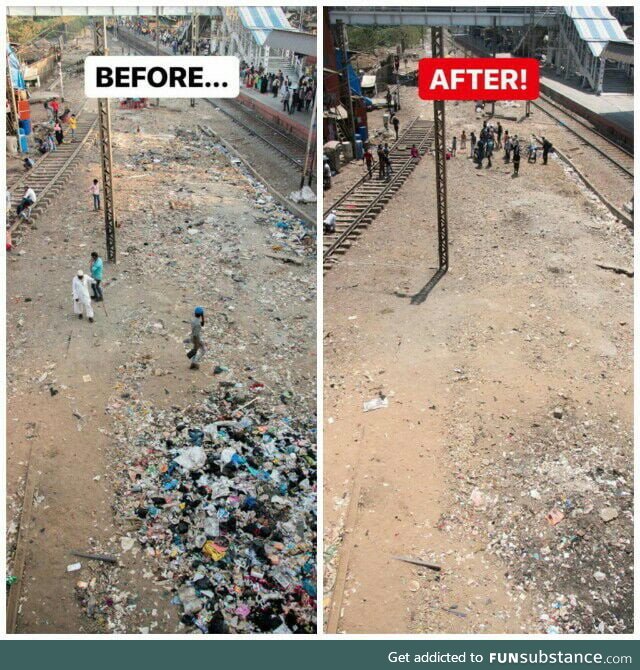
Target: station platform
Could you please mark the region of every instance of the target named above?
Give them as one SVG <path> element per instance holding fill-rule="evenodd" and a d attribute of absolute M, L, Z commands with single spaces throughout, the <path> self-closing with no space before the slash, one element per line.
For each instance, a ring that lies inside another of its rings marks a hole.
<path fill-rule="evenodd" d="M 244 105 L 254 110 L 262 117 L 289 132 L 300 139 L 306 142 L 308 136 L 311 120 L 311 106 L 309 112 L 304 111 L 300 112 L 296 111 L 291 115 L 285 112 L 280 97 L 275 98 L 272 93 L 261 93 L 256 90 L 241 85 L 238 100 Z"/>
<path fill-rule="evenodd" d="M 568 109 L 586 118 L 604 133 L 615 137 L 633 146 L 634 128 L 634 98 L 633 93 L 604 93 L 598 96 L 591 92 L 580 88 L 561 78 L 556 78 L 543 70 L 540 81 L 541 87 L 541 92 Z"/>

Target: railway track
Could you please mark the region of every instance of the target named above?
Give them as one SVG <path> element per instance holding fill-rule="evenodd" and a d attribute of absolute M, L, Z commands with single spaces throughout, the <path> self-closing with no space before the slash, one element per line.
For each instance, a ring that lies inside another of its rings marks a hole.
<path fill-rule="evenodd" d="M 97 122 L 97 114 L 82 110 L 77 115 L 78 121 L 75 141 L 57 146 L 57 150 L 46 154 L 39 159 L 30 171 L 22 174 L 8 187 L 11 194 L 11 203 L 18 205 L 27 187 L 33 188 L 38 200 L 32 209 L 31 222 L 35 222 L 40 215 L 44 213 L 54 198 L 66 184 L 73 172 L 72 168 L 77 164 L 82 150 L 93 135 Z M 16 216 L 14 211 L 9 227 L 12 233 L 19 227 L 23 220 Z"/>
<path fill-rule="evenodd" d="M 231 99 L 210 99 L 206 98 L 205 101 L 232 121 L 251 137 L 257 139 L 265 144 L 279 156 L 294 166 L 301 172 L 303 171 L 306 146 L 305 142 L 264 119 L 238 101 Z M 155 55 L 155 44 L 148 43 L 142 38 L 125 33 L 121 30 L 119 34 L 119 38 L 140 53 Z M 165 48 L 160 46 L 160 51 L 167 55 L 172 53 Z"/>
<path fill-rule="evenodd" d="M 632 189 L 634 175 L 633 171 L 634 163 L 633 153 L 602 134 L 587 122 L 562 107 L 545 96 L 541 94 L 538 100 L 532 101 L 532 105 L 544 113 L 569 132 L 576 138 L 578 145 L 571 151 L 575 155 L 579 155 L 588 159 L 594 158 L 601 162 L 603 158 L 610 168 L 629 181 L 629 185 Z"/>
<path fill-rule="evenodd" d="M 232 120 L 236 124 L 243 128 L 249 135 L 258 139 L 269 146 L 282 157 L 301 171 L 303 170 L 306 145 L 298 138 L 285 132 L 274 125 L 269 123 L 238 101 L 217 99 L 205 99 L 209 104 Z"/>
<path fill-rule="evenodd" d="M 370 180 L 366 174 L 325 212 L 324 217 L 332 210 L 336 211 L 337 222 L 335 234 L 324 234 L 323 266 L 325 271 L 330 269 L 384 208 L 386 204 L 403 185 L 416 166 L 416 162 L 410 156 L 411 147 L 415 143 L 421 157 L 427 152 L 433 140 L 433 122 L 417 118 L 408 127 L 398 141 L 391 147 L 390 156 L 392 172 L 390 180 L 382 180 L 377 178 L 378 162 L 374 163 L 374 177 Z"/>
<path fill-rule="evenodd" d="M 561 128 L 566 131 L 561 139 L 551 137 L 559 157 L 572 167 L 582 181 L 616 217 L 627 225 L 633 228 L 633 213 L 626 208 L 633 196 L 634 180 L 633 153 L 602 134 L 587 122 L 550 100 L 542 94 L 532 105 L 553 120 Z"/>

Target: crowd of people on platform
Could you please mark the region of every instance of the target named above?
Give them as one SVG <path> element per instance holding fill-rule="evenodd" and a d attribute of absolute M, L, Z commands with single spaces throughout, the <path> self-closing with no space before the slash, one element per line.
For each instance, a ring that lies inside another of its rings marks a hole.
<path fill-rule="evenodd" d="M 253 63 L 249 64 L 242 62 L 241 67 L 241 80 L 246 88 L 251 88 L 263 94 L 270 94 L 275 98 L 279 98 L 283 107 L 283 111 L 291 115 L 295 113 L 304 111 L 309 112 L 317 91 L 317 85 L 315 79 L 308 75 L 302 75 L 297 82 L 293 81 L 280 70 L 276 72 L 269 72 L 262 66 L 256 67 Z"/>

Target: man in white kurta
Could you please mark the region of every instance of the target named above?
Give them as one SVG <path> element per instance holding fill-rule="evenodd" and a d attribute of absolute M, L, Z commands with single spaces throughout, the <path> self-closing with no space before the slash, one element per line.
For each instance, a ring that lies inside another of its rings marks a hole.
<path fill-rule="evenodd" d="M 95 283 L 95 280 L 80 270 L 73 279 L 72 284 L 72 292 L 74 313 L 78 315 L 78 318 L 82 319 L 85 313 L 90 323 L 93 322 L 94 313 L 92 307 L 89 286 Z"/>

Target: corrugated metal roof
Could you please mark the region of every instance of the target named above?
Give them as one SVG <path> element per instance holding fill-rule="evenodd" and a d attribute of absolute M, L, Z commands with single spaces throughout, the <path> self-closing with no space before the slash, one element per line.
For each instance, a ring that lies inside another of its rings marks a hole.
<path fill-rule="evenodd" d="M 616 18 L 603 6 L 568 6 L 563 8 L 567 15 L 573 22 L 579 35 L 588 45 L 593 55 L 599 57 L 608 41 L 629 41 Z"/>
<path fill-rule="evenodd" d="M 244 27 L 250 30 L 256 42 L 259 46 L 263 46 L 269 34 L 270 30 L 274 29 L 289 30 L 294 30 L 280 7 L 264 7 L 238 7 L 237 10 Z"/>

